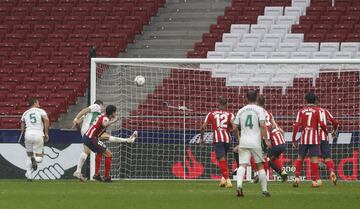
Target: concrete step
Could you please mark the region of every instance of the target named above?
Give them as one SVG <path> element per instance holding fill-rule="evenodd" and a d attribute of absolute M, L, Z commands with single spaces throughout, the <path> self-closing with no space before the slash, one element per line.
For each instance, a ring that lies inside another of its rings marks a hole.
<path fill-rule="evenodd" d="M 191 48 L 187 49 L 174 49 L 170 51 L 169 49 L 154 49 L 150 48 L 148 49 L 132 49 L 125 53 L 120 54 L 120 57 L 133 58 L 185 58 L 186 56 L 186 52 L 190 50 L 191 50 Z"/>
<path fill-rule="evenodd" d="M 175 48 L 180 49 L 187 49 L 192 46 L 193 46 L 193 41 L 191 40 L 178 40 L 180 39 L 176 40 L 139 40 L 134 44 L 128 47 L 128 49 L 144 48 L 152 48 L 171 49 Z"/>

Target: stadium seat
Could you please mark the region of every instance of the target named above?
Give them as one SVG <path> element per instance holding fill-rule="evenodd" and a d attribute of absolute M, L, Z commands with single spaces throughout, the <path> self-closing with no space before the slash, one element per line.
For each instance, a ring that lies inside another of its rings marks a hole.
<path fill-rule="evenodd" d="M 250 29 L 250 33 L 255 34 L 263 34 L 261 35 L 268 33 L 269 29 L 270 29 L 270 25 L 265 25 L 255 24 L 257 25 L 252 25 Z"/>
<path fill-rule="evenodd" d="M 290 58 L 290 53 L 288 52 L 271 52 L 269 56 L 269 58 L 276 59 L 286 59 Z"/>
<path fill-rule="evenodd" d="M 317 59 L 328 59 L 332 58 L 333 54 L 333 52 L 313 52 L 312 54 L 312 58 Z"/>
<path fill-rule="evenodd" d="M 281 7 L 265 7 L 264 15 L 267 16 L 282 16 L 284 11 L 283 9 L 285 8 Z"/>
<path fill-rule="evenodd" d="M 255 51 L 260 52 L 274 52 L 278 44 L 275 42 L 261 42 L 263 43 L 258 43 L 255 49 Z M 250 57 L 251 59 L 251 55 L 250 53 Z M 268 56 L 267 54 L 266 59 Z"/>
<path fill-rule="evenodd" d="M 341 43 L 340 50 L 340 51 L 345 52 L 358 52 L 360 48 L 360 43 L 356 42 L 343 42 L 345 43 Z"/>
<path fill-rule="evenodd" d="M 269 53 L 264 51 L 261 51 L 257 52 L 250 52 L 249 55 L 249 57 L 247 58 L 252 59 L 267 59 L 269 55 Z"/>
<path fill-rule="evenodd" d="M 304 34 L 286 34 L 284 38 L 283 42 L 288 43 L 295 43 L 299 44 L 303 42 L 304 40 Z"/>
<path fill-rule="evenodd" d="M 349 51 L 336 51 L 338 52 L 334 52 L 333 57 L 335 59 L 350 59 L 354 58 L 354 53 Z"/>
<path fill-rule="evenodd" d="M 273 43 L 277 44 L 281 42 L 282 42 L 283 36 L 282 34 L 265 34 L 263 38 L 263 42 L 268 43 Z"/>
<path fill-rule="evenodd" d="M 249 33 L 250 31 L 250 25 L 248 24 L 232 24 L 231 27 L 231 33 L 240 33 L 238 34 Z"/>
<path fill-rule="evenodd" d="M 238 43 L 235 49 L 235 51 L 242 52 L 251 52 L 255 50 L 256 44 L 257 43 L 251 43 L 242 42 Z"/>
<path fill-rule="evenodd" d="M 260 33 L 256 34 L 251 33 L 249 34 L 244 34 L 242 38 L 242 42 L 251 43 L 255 43 L 255 44 L 261 41 L 263 36 L 264 35 Z"/>
<path fill-rule="evenodd" d="M 51 16 L 58 17 L 63 17 L 68 16 L 71 12 L 71 7 L 64 6 L 58 5 L 56 7 L 52 7 L 50 12 Z"/>
<path fill-rule="evenodd" d="M 291 52 L 291 56 L 290 57 L 294 59 L 307 59 L 311 58 L 312 53 L 310 52 Z"/>
<path fill-rule="evenodd" d="M 246 52 L 229 52 L 227 58 L 232 59 L 244 59 L 248 58 L 248 54 L 250 53 Z"/>
<path fill-rule="evenodd" d="M 281 52 L 290 52 L 297 51 L 298 45 L 298 43 L 280 43 L 278 47 L 278 51 Z"/>

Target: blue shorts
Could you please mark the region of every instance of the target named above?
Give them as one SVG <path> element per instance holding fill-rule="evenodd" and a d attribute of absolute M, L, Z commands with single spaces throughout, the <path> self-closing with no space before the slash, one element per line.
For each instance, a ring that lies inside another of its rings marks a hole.
<path fill-rule="evenodd" d="M 307 154 L 308 150 L 309 152 L 309 156 L 312 157 L 320 156 L 320 145 L 316 144 L 307 145 L 305 144 L 300 144 L 299 146 L 298 153 L 300 157 L 305 158 Z"/>
<path fill-rule="evenodd" d="M 331 152 L 330 145 L 328 141 L 322 140 L 320 145 L 321 155 L 324 158 L 331 158 Z"/>
<path fill-rule="evenodd" d="M 286 148 L 286 144 L 279 144 L 281 145 L 273 146 L 269 149 L 268 149 L 267 153 L 268 157 L 273 157 L 278 158 L 284 151 L 285 153 Z"/>
<path fill-rule="evenodd" d="M 230 147 L 230 144 L 229 143 L 219 142 L 218 143 L 214 143 L 214 147 L 216 155 L 216 158 L 219 159 L 223 157 L 227 157 L 227 154 Z"/>
<path fill-rule="evenodd" d="M 105 143 L 101 141 L 94 137 L 95 138 L 89 138 L 88 136 L 84 135 L 84 144 L 92 151 L 96 153 L 101 153 L 105 152 L 107 148 L 106 147 Z"/>

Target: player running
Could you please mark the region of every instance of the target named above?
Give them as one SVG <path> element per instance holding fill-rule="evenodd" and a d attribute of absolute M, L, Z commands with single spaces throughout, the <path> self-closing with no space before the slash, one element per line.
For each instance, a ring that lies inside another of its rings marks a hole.
<path fill-rule="evenodd" d="M 294 161 L 295 171 L 295 177 L 293 186 L 298 188 L 300 181 L 300 173 L 302 169 L 302 164 L 304 159 L 308 152 L 310 156 L 311 160 L 311 169 L 312 187 L 317 187 L 321 186 L 321 182 L 319 173 L 318 156 L 320 156 L 320 149 L 319 128 L 321 127 L 325 134 L 327 134 L 326 126 L 322 117 L 321 117 L 319 108 L 315 106 L 316 96 L 312 91 L 306 94 L 305 98 L 307 105 L 298 112 L 293 132 L 292 140 L 294 148 L 298 148 L 298 158 Z M 300 141 L 298 146 L 296 139 L 297 132 L 301 127 L 301 136 Z"/>
<path fill-rule="evenodd" d="M 230 181 L 227 160 L 227 154 L 230 147 L 231 139 L 230 132 L 232 128 L 236 138 L 239 139 L 239 133 L 236 127 L 233 122 L 234 118 L 233 114 L 225 110 L 227 105 L 227 100 L 221 96 L 218 101 L 219 105 L 219 109 L 209 112 L 205 119 L 200 131 L 200 143 L 204 143 L 204 133 L 209 122 L 212 126 L 213 132 L 213 143 L 217 159 L 219 161 L 220 169 L 222 176 L 219 186 L 222 187 L 231 188 L 232 186 L 231 179 Z"/>
<path fill-rule="evenodd" d="M 85 141 L 87 131 L 91 128 L 83 128 L 86 127 L 91 127 L 96 124 L 96 122 L 101 115 L 102 115 L 100 111 L 104 109 L 103 102 L 97 99 L 94 104 L 80 111 L 77 115 L 73 121 L 74 126 L 78 126 L 81 122 L 81 118 L 85 115 L 85 117 L 82 123 L 81 132 L 83 136 L 84 143 L 83 147 L 83 151 L 80 156 L 76 171 L 73 174 L 73 176 L 84 182 L 86 179 L 81 172 L 83 165 L 87 157 L 90 153 L 89 147 L 86 146 Z M 103 141 L 107 141 L 119 143 L 127 142 L 130 143 L 134 143 L 136 139 L 137 135 L 137 131 L 134 131 L 132 135 L 128 138 L 124 138 L 112 136 L 108 134 L 104 130 L 94 137 L 101 143 L 106 147 Z M 103 155 L 108 156 L 102 152 L 97 152 L 95 162 L 95 175 L 92 177 L 96 180 L 101 181 L 105 180 L 100 175 L 100 166 Z M 115 118 L 111 121 L 109 123 L 105 128 L 109 126 L 117 121 L 117 118 L 115 114 Z M 84 134 L 83 130 L 86 130 Z M 115 109 L 116 112 L 116 106 Z M 106 158 L 105 161 L 106 164 Z M 106 181 L 112 181 L 111 180 Z"/>
<path fill-rule="evenodd" d="M 247 164 L 248 166 L 252 155 L 257 166 L 258 170 L 259 179 L 263 197 L 269 197 L 271 196 L 267 189 L 267 180 L 266 173 L 264 169 L 264 161 L 261 144 L 263 139 L 267 146 L 271 148 L 271 143 L 269 138 L 267 138 L 267 133 L 265 123 L 265 114 L 264 109 L 257 105 L 257 94 L 255 90 L 251 90 L 247 92 L 247 96 L 248 104 L 239 110 L 236 116 L 234 123 L 239 127 L 241 131 L 239 143 L 239 162 L 240 166 L 237 170 L 237 197 L 244 197 L 243 186 L 243 181 Z"/>
<path fill-rule="evenodd" d="M 270 138 L 272 146 L 267 151 L 267 157 L 271 159 L 268 162 L 269 166 L 282 178 L 282 181 L 286 181 L 287 179 L 288 174 L 282 169 L 283 167 L 281 160 L 280 158 L 279 160 L 280 155 L 285 152 L 286 148 L 285 140 L 284 139 L 283 134 L 284 136 L 284 131 L 280 128 L 278 126 L 271 112 L 268 111 L 264 109 L 265 111 L 265 124 L 267 128 L 269 138 Z M 258 99 L 258 105 L 263 108 L 264 108 L 265 102 L 265 97 L 261 95 L 260 95 Z"/>
<path fill-rule="evenodd" d="M 21 118 L 21 129 L 22 135 L 25 131 L 25 146 L 27 154 L 26 167 L 26 171 L 25 175 L 29 182 L 32 180 L 32 171 L 37 170 L 37 163 L 42 162 L 44 153 L 43 154 L 43 150 L 44 142 L 48 142 L 49 138 L 48 132 L 49 128 L 49 120 L 47 114 L 44 110 L 40 108 L 39 101 L 34 98 L 30 98 L 29 103 L 30 109 L 24 112 Z"/>
<path fill-rule="evenodd" d="M 319 134 L 321 141 L 320 145 L 321 157 L 324 158 L 325 163 L 327 167 L 330 172 L 330 176 L 329 177 L 335 186 L 336 184 L 337 180 L 334 167 L 334 163 L 332 159 L 331 158 L 331 150 L 330 148 L 328 135 L 320 128 L 319 129 Z M 320 111 L 320 115 L 324 122 L 325 126 L 327 126 L 329 121 L 331 122 L 333 127 L 333 131 L 331 133 L 332 137 L 336 139 L 336 136 L 339 125 L 338 121 L 336 120 L 328 110 L 324 108 L 319 106 L 320 101 L 318 97 L 316 97 L 316 104 L 314 105 L 318 106 L 318 107 Z"/>

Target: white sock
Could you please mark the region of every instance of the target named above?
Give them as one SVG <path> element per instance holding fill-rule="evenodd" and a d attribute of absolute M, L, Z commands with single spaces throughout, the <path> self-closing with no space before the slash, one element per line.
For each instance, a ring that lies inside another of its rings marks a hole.
<path fill-rule="evenodd" d="M 83 152 L 82 152 L 80 156 L 79 161 L 78 163 L 76 172 L 80 172 L 81 174 L 81 171 L 85 161 L 86 161 L 87 157 L 87 154 Z"/>
<path fill-rule="evenodd" d="M 32 166 L 31 157 L 27 157 L 26 164 L 26 172 L 27 178 L 31 179 L 32 177 L 31 178 Z"/>
<path fill-rule="evenodd" d="M 112 136 L 110 136 L 109 139 L 110 143 L 111 142 L 119 143 L 128 142 L 128 138 L 123 138 Z"/>
<path fill-rule="evenodd" d="M 267 191 L 267 180 L 266 173 L 264 169 L 262 169 L 258 171 L 259 179 L 259 180 L 261 187 L 262 191 L 265 192 Z"/>
<path fill-rule="evenodd" d="M 240 166 L 239 167 L 237 170 L 237 188 L 242 188 L 243 181 L 246 169 L 244 168 L 246 167 Z"/>

